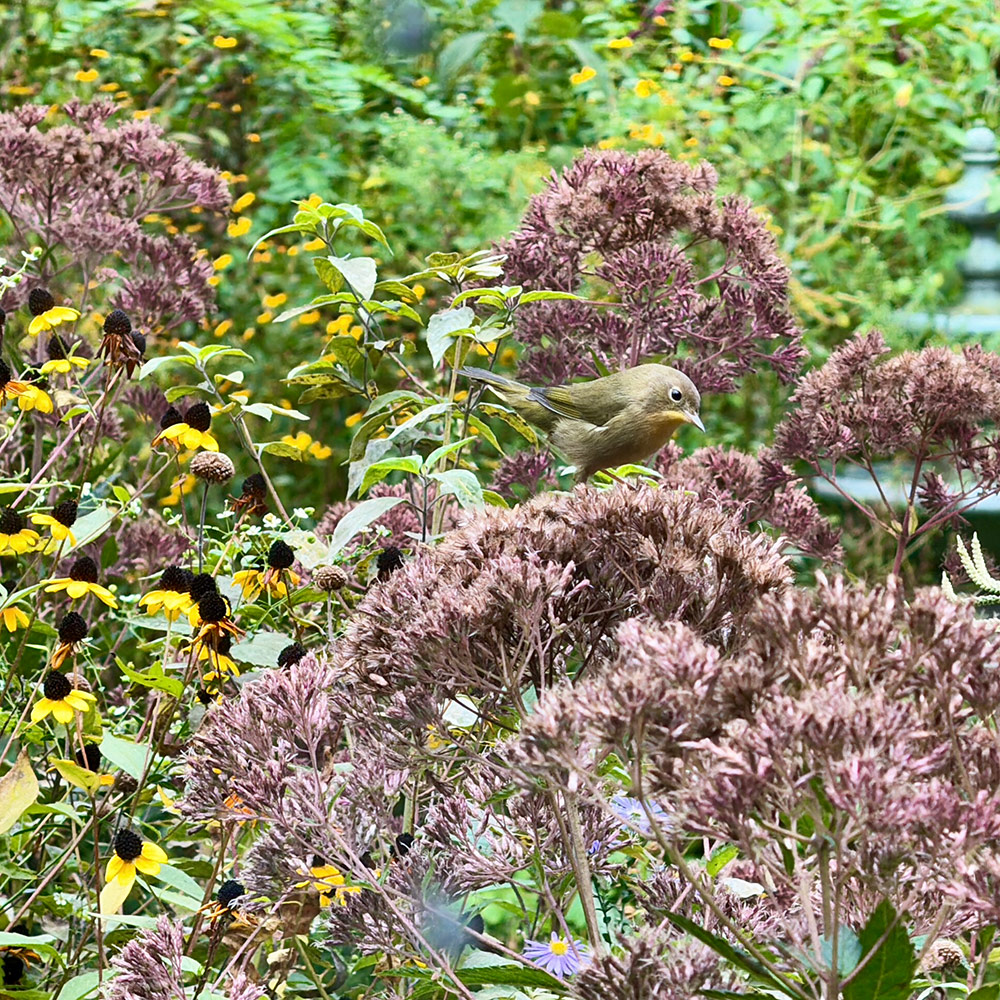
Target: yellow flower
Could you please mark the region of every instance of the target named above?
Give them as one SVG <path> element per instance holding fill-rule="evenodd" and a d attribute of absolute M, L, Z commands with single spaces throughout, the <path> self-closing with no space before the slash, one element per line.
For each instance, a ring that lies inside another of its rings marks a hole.
<path fill-rule="evenodd" d="M 178 448 L 182 447 L 192 451 L 201 448 L 208 451 L 219 452 L 218 442 L 208 430 L 202 431 L 195 428 L 182 421 L 172 425 L 160 431 L 152 441 L 153 447 L 164 440 L 172 442 Z"/>
<path fill-rule="evenodd" d="M 232 238 L 240 237 L 249 232 L 252 226 L 252 222 L 250 218 L 246 217 L 242 217 L 227 225 L 227 235 Z"/>
<path fill-rule="evenodd" d="M 575 86 L 583 84 L 596 77 L 597 73 L 593 67 L 589 66 L 583 66 L 580 70 L 574 73 L 570 77 L 571 84 Z"/>
<path fill-rule="evenodd" d="M 246 192 L 238 198 L 232 207 L 232 212 L 237 214 L 242 212 L 253 204 L 256 199 L 256 195 L 252 192 Z"/>
<path fill-rule="evenodd" d="M 328 446 L 324 445 L 315 440 L 308 448 L 309 453 L 313 455 L 317 459 L 322 461 L 328 458 L 332 455 L 332 449 Z"/>
<path fill-rule="evenodd" d="M 71 570 L 71 576 L 49 580 L 44 588 L 46 593 L 56 593 L 64 590 L 71 600 L 78 600 L 92 594 L 108 606 L 114 609 L 119 604 L 111 591 L 96 582 L 96 567 L 90 559 L 89 565 L 82 568 L 78 568 L 88 557 L 84 557 L 76 562 Z M 92 570 L 93 579 L 87 578 Z"/>
<path fill-rule="evenodd" d="M 31 522 L 40 526 L 46 526 L 50 528 L 52 538 L 57 541 L 61 541 L 68 540 L 71 546 L 76 546 L 76 539 L 70 527 L 64 524 L 52 515 L 37 513 L 30 515 Z"/>
<path fill-rule="evenodd" d="M 523 97 L 524 104 L 530 107 L 536 107 L 540 105 L 541 99 L 537 92 L 533 91 L 527 91 Z"/>
<path fill-rule="evenodd" d="M 608 47 L 612 49 L 627 49 L 633 47 L 633 40 L 629 37 L 625 36 L 620 38 L 610 40 L 608 43 Z"/>
<path fill-rule="evenodd" d="M 39 540 L 38 533 L 27 527 L 24 517 L 16 511 L 8 509 L 0 509 L 0 555 L 11 553 L 18 555 L 34 550 Z"/>
<path fill-rule="evenodd" d="M 640 79 L 634 89 L 635 95 L 641 98 L 646 98 L 659 91 L 660 87 L 656 82 L 648 79 Z"/>
<path fill-rule="evenodd" d="M 233 326 L 233 321 L 231 318 L 227 318 L 219 323 L 215 328 L 213 332 L 213 337 L 220 338 L 226 335 Z"/>
<path fill-rule="evenodd" d="M 721 87 L 729 87 L 733 85 L 737 82 L 735 78 L 727 75 L 722 75 L 718 77 L 717 82 Z"/>
<path fill-rule="evenodd" d="M 698 147 L 700 141 L 695 137 L 691 137 L 684 141 L 684 145 L 690 148 Z"/>
<path fill-rule="evenodd" d="M 91 57 L 100 59 L 109 57 L 109 52 L 101 48 L 94 48 L 90 50 L 90 55 Z"/>
<path fill-rule="evenodd" d="M 346 905 L 348 895 L 362 892 L 361 887 L 347 886 L 343 874 L 335 867 L 331 865 L 316 865 L 309 868 L 308 872 L 303 869 L 300 873 L 311 875 L 310 879 L 297 884 L 297 888 L 305 888 L 310 886 L 319 893 L 321 906 L 328 906 L 333 899 L 340 905 Z"/>
<path fill-rule="evenodd" d="M 729 38 L 725 38 L 711 37 L 708 42 L 709 47 L 721 50 L 727 50 L 733 47 L 733 40 Z"/>
<path fill-rule="evenodd" d="M 180 502 L 182 497 L 188 495 L 194 488 L 198 480 L 194 475 L 186 474 L 176 478 L 172 484 L 170 493 L 160 501 L 160 506 L 173 506 Z"/>
<path fill-rule="evenodd" d="M 27 627 L 29 623 L 29 618 L 26 613 L 15 605 L 11 605 L 0 609 L 0 621 L 6 628 L 8 632 L 13 633 L 19 628 Z"/>
<path fill-rule="evenodd" d="M 419 88 L 423 87 L 430 83 L 432 79 L 428 76 L 424 75 L 413 81 L 413 86 Z"/>
<path fill-rule="evenodd" d="M 43 364 L 40 369 L 40 373 L 44 375 L 55 373 L 62 374 L 69 374 L 75 366 L 81 369 L 86 369 L 90 363 L 90 359 L 73 355 L 62 358 L 56 358 L 48 361 Z"/>
<path fill-rule="evenodd" d="M 252 132 L 246 134 L 246 138 L 248 142 L 253 143 L 259 143 L 261 140 L 259 133 Z"/>
<path fill-rule="evenodd" d="M 30 411 L 35 408 L 41 413 L 53 413 L 53 402 L 46 392 L 37 386 L 28 384 L 25 389 L 18 397 L 18 407 L 23 411 Z"/>
<path fill-rule="evenodd" d="M 102 914 L 116 913 L 127 898 L 135 882 L 137 871 L 149 876 L 158 876 L 162 864 L 167 863 L 168 857 L 160 847 L 148 841 L 143 841 L 139 835 L 130 829 L 125 828 L 118 831 L 114 843 L 114 852 L 108 862 L 105 873 L 105 885 L 101 892 L 99 909 Z"/>
<path fill-rule="evenodd" d="M 223 270 L 231 265 L 234 259 L 232 254 L 226 253 L 217 258 L 213 262 L 213 267 L 215 271 L 219 271 Z"/>
<path fill-rule="evenodd" d="M 36 724 L 51 714 L 57 722 L 67 726 L 72 722 L 77 712 L 85 713 L 96 703 L 96 697 L 91 693 L 73 688 L 69 678 L 57 670 L 51 670 L 46 677 L 43 686 L 43 696 L 33 707 L 30 718 L 31 724 Z"/>
<path fill-rule="evenodd" d="M 65 322 L 70 322 L 76 320 L 80 314 L 77 310 L 67 307 L 55 306 L 32 318 L 28 328 L 28 334 L 35 335 L 54 328 Z"/>
<path fill-rule="evenodd" d="M 217 48 L 224 50 L 234 48 L 239 43 L 235 37 L 229 37 L 221 35 L 216 35 L 213 39 L 213 45 Z"/>
<path fill-rule="evenodd" d="M 97 69 L 90 69 L 88 70 L 79 70 L 75 75 L 75 80 L 79 82 L 87 83 L 95 81 L 99 75 Z"/>

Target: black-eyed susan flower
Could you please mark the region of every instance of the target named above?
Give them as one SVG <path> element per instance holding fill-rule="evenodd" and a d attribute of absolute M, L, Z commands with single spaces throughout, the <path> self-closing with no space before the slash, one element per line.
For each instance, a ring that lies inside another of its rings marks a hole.
<path fill-rule="evenodd" d="M 35 336 L 43 332 L 51 330 L 65 322 L 72 322 L 79 318 L 80 313 L 76 310 L 68 307 L 56 306 L 53 296 L 46 288 L 35 288 L 29 293 L 28 306 L 33 318 L 28 327 L 29 335 Z"/>
<path fill-rule="evenodd" d="M 62 337 L 56 334 L 51 337 L 47 345 L 48 361 L 41 366 L 40 371 L 41 375 L 58 374 L 69 374 L 74 367 L 84 370 L 90 365 L 90 359 L 76 355 L 72 348 L 68 347 Z"/>
<path fill-rule="evenodd" d="M 162 864 L 167 863 L 168 857 L 158 845 L 144 840 L 135 831 L 125 828 L 118 831 L 114 841 L 114 852 L 108 862 L 105 873 L 105 885 L 101 892 L 99 908 L 101 914 L 115 914 L 127 898 L 135 882 L 137 871 L 149 876 L 158 876 Z"/>
<path fill-rule="evenodd" d="M 140 598 L 139 603 L 151 615 L 162 611 L 169 621 L 174 621 L 182 614 L 187 614 L 192 608 L 194 603 L 188 589 L 193 578 L 190 572 L 175 565 L 169 565 L 163 572 L 156 588 Z"/>
<path fill-rule="evenodd" d="M 77 613 L 71 611 L 64 616 L 58 627 L 59 644 L 53 654 L 51 665 L 52 669 L 57 669 L 64 663 L 68 656 L 75 652 L 76 646 L 86 638 L 89 630 L 86 621 Z"/>
<path fill-rule="evenodd" d="M 235 879 L 227 879 L 222 884 L 217 892 L 215 900 L 208 903 L 201 907 L 200 911 L 206 914 L 209 920 L 213 923 L 223 917 L 236 915 L 232 904 L 246 893 L 244 885 Z"/>
<path fill-rule="evenodd" d="M 234 574 L 233 583 L 243 588 L 243 597 L 253 601 L 264 590 L 273 598 L 281 598 L 287 596 L 288 590 L 286 580 L 294 586 L 298 585 L 301 578 L 291 568 L 295 559 L 294 550 L 280 539 L 273 542 L 269 550 L 267 560 L 268 564 L 266 570 L 256 569 L 240 571 Z"/>
<path fill-rule="evenodd" d="M 220 639 L 227 634 L 236 637 L 246 634 L 231 620 L 231 607 L 228 600 L 213 589 L 201 596 L 196 607 L 189 614 L 189 622 L 196 631 L 192 639 L 192 643 L 207 642 L 217 648 Z"/>
<path fill-rule="evenodd" d="M 325 864 L 319 857 L 314 857 L 312 866 L 308 870 L 302 869 L 301 874 L 308 874 L 311 878 L 296 884 L 298 888 L 312 887 L 319 895 L 320 905 L 324 907 L 329 906 L 334 900 L 340 905 L 346 905 L 347 897 L 351 894 L 356 894 L 362 891 L 361 887 L 347 885 L 345 877 L 334 865 Z"/>
<path fill-rule="evenodd" d="M 57 670 L 52 669 L 47 675 L 43 683 L 43 697 L 33 706 L 30 718 L 31 724 L 36 724 L 51 714 L 57 722 L 66 725 L 72 722 L 77 712 L 87 712 L 97 700 L 92 693 L 74 688 L 69 678 Z"/>
<path fill-rule="evenodd" d="M 0 623 L 8 632 L 12 633 L 21 628 L 26 628 L 29 623 L 29 617 L 23 610 L 16 605 L 11 604 L 0 609 Z"/>
<path fill-rule="evenodd" d="M 8 398 L 16 398 L 19 402 L 26 395 L 30 394 L 31 387 L 27 383 L 14 378 L 12 370 L 6 362 L 0 359 L 0 405 L 4 404 Z"/>
<path fill-rule="evenodd" d="M 37 526 L 49 527 L 52 540 L 57 543 L 67 541 L 72 545 L 76 545 L 76 539 L 71 529 L 77 518 L 78 510 L 77 502 L 71 499 L 62 502 L 54 507 L 51 514 L 35 513 L 30 515 L 31 522 Z"/>
<path fill-rule="evenodd" d="M 103 327 L 104 334 L 99 349 L 99 354 L 105 357 L 108 364 L 113 367 L 122 364 L 126 366 L 128 376 L 131 377 L 133 370 L 142 359 L 145 347 L 145 337 L 137 341 L 133 334 L 131 321 L 126 313 L 120 309 L 115 309 L 106 317 Z"/>
<path fill-rule="evenodd" d="M 214 646 L 210 641 L 197 642 L 198 653 L 197 658 L 200 664 L 207 663 L 211 668 L 202 675 L 202 679 L 208 686 L 228 675 L 239 677 L 240 673 L 238 666 L 229 655 L 232 645 L 232 635 L 224 634 L 218 637 Z"/>
<path fill-rule="evenodd" d="M 208 451 L 219 452 L 218 442 L 209 431 L 211 424 L 211 412 L 206 402 L 200 401 L 188 408 L 182 420 L 170 424 L 162 429 L 151 442 L 154 446 L 163 441 L 169 441 L 178 449 L 182 447 L 192 451 L 200 448 Z"/>
<path fill-rule="evenodd" d="M 235 511 L 245 511 L 251 515 L 262 515 L 267 513 L 267 507 L 265 502 L 267 490 L 266 483 L 262 474 L 254 473 L 243 479 L 240 498 L 230 497 L 230 507 Z"/>
<path fill-rule="evenodd" d="M 69 576 L 46 581 L 45 592 L 50 593 L 65 591 L 72 600 L 77 600 L 92 594 L 109 607 L 116 608 L 118 603 L 111 591 L 98 583 L 98 569 L 95 561 L 86 555 L 74 561 L 69 572 Z"/>
<path fill-rule="evenodd" d="M 0 555 L 9 554 L 20 555 L 34 550 L 38 543 L 39 537 L 38 533 L 28 527 L 24 516 L 10 508 L 1 508 L 0 513 Z"/>

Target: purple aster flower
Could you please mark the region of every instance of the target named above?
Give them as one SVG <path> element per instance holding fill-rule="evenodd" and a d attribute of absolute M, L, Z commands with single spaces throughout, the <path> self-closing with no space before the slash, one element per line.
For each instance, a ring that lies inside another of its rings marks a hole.
<path fill-rule="evenodd" d="M 587 945 L 572 938 L 564 938 L 552 931 L 550 942 L 546 942 L 530 940 L 526 941 L 523 953 L 526 958 L 540 966 L 547 971 L 561 978 L 565 978 L 578 972 L 588 951 Z"/>
<path fill-rule="evenodd" d="M 641 835 L 651 839 L 655 837 L 650 817 L 654 820 L 657 826 L 662 830 L 670 830 L 673 826 L 671 818 L 658 803 L 651 801 L 644 803 L 636 798 L 623 795 L 616 795 L 611 800 L 611 809 L 625 826 L 640 833 Z"/>

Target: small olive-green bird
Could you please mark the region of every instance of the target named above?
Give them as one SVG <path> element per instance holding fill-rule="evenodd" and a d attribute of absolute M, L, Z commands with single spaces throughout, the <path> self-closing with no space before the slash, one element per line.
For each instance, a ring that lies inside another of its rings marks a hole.
<path fill-rule="evenodd" d="M 651 362 L 589 381 L 553 386 L 530 386 L 480 368 L 461 368 L 459 373 L 490 388 L 501 400 L 548 435 L 552 446 L 576 467 L 576 483 L 584 482 L 595 472 L 622 464 L 642 462 L 660 450 L 682 424 L 691 424 L 705 431 L 699 415 L 700 395 L 692 381 L 681 371 Z"/>

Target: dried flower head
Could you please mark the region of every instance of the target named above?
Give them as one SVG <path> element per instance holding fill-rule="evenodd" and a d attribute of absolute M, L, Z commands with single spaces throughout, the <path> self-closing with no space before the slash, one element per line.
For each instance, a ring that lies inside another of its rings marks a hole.
<path fill-rule="evenodd" d="M 190 470 L 192 474 L 208 483 L 222 484 L 228 482 L 235 474 L 235 470 L 232 460 L 222 453 L 206 451 L 197 453 L 192 459 L 190 465 Z"/>
<path fill-rule="evenodd" d="M 707 163 L 684 164 L 655 149 L 634 154 L 618 151 L 586 152 L 533 198 L 519 229 L 498 248 L 507 255 L 505 280 L 531 288 L 551 288 L 584 294 L 589 301 L 606 289 L 611 308 L 584 302 L 542 302 L 523 307 L 517 313 L 517 337 L 528 346 L 520 368 L 527 381 L 563 381 L 576 375 L 598 375 L 592 356 L 612 370 L 631 366 L 656 355 L 674 359 L 704 392 L 730 392 L 741 376 L 767 364 L 786 382 L 796 375 L 803 352 L 788 302 L 789 272 L 765 223 L 744 198 L 716 195 L 717 173 Z"/>

